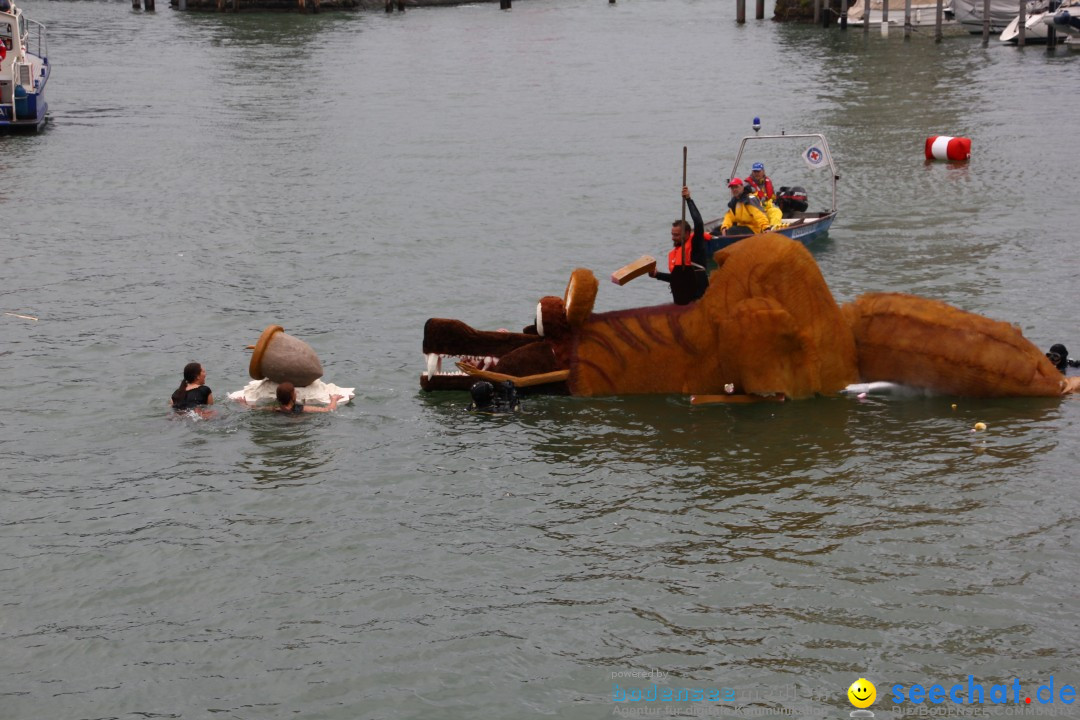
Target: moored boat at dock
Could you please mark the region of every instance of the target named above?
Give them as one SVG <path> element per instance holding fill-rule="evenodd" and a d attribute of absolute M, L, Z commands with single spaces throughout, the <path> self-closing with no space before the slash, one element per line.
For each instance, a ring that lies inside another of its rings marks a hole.
<path fill-rule="evenodd" d="M 51 69 L 48 60 L 45 26 L 25 17 L 21 9 L 11 0 L 0 0 L 0 131 L 18 129 L 37 131 L 45 124 L 47 108 L 44 93 Z"/>

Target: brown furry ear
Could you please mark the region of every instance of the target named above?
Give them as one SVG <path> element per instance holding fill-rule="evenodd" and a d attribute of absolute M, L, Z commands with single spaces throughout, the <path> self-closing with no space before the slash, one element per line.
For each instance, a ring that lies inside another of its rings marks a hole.
<path fill-rule="evenodd" d="M 537 306 L 536 330 L 539 335 L 556 340 L 566 336 L 570 331 L 570 326 L 567 320 L 565 306 L 560 298 L 553 296 L 548 296 L 541 299 Z"/>
<path fill-rule="evenodd" d="M 578 268 L 573 271 L 564 295 L 564 300 L 567 320 L 571 327 L 581 327 L 592 313 L 599 284 L 595 276 L 590 270 L 583 268 Z"/>

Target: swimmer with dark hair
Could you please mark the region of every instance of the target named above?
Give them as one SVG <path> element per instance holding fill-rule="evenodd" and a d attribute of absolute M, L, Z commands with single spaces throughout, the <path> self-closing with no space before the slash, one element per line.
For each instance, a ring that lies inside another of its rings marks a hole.
<path fill-rule="evenodd" d="M 171 396 L 170 401 L 171 406 L 177 411 L 185 411 L 194 409 L 199 406 L 212 405 L 214 401 L 212 390 L 204 384 L 206 379 L 206 372 L 200 363 L 192 362 L 185 366 L 183 372 L 183 379 L 178 388 Z"/>
<path fill-rule="evenodd" d="M 468 409 L 471 411 L 498 414 L 514 412 L 520 409 L 520 403 L 517 397 L 516 388 L 512 381 L 499 382 L 497 386 L 491 382 L 482 380 L 474 383 L 470 389 L 472 401 Z"/>
<path fill-rule="evenodd" d="M 275 406 L 256 407 L 253 409 L 267 410 L 287 414 L 295 414 L 317 412 L 330 412 L 336 410 L 338 402 L 345 396 L 335 395 L 330 396 L 330 403 L 327 407 L 308 405 L 297 402 L 295 384 L 288 382 L 283 382 L 276 388 L 276 397 L 279 404 Z M 247 400 L 241 397 L 236 400 L 244 405 L 248 405 Z"/>

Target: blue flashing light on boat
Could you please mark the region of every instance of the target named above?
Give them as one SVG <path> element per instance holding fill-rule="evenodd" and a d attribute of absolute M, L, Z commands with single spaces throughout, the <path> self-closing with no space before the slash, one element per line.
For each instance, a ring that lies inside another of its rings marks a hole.
<path fill-rule="evenodd" d="M 759 117 L 754 117 L 752 126 L 755 133 L 761 130 L 761 122 Z"/>

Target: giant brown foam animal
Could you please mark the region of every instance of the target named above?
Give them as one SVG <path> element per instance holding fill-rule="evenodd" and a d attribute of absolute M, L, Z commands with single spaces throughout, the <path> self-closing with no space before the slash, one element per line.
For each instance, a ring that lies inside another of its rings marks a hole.
<path fill-rule="evenodd" d="M 563 298 L 545 297 L 537 306 L 537 323 L 521 333 L 478 331 L 457 320 L 432 318 L 426 322 L 423 347 L 429 365 L 420 382 L 425 390 L 466 389 L 477 379 L 510 380 L 533 391 L 589 396 L 632 394 L 689 394 L 800 398 L 835 393 L 854 382 L 889 381 L 942 393 L 970 396 L 1055 396 L 1067 390 L 1065 380 L 1044 355 L 1014 326 L 960 310 L 943 303 L 903 294 L 868 294 L 841 308 L 836 303 L 811 255 L 802 244 L 772 232 L 745 239 L 716 253 L 717 269 L 711 274 L 709 288 L 701 299 L 686 306 L 666 305 L 592 313 L 598 283 L 590 270 L 575 269 Z M 462 374 L 442 373 L 442 360 L 448 356 L 463 356 Z"/>

